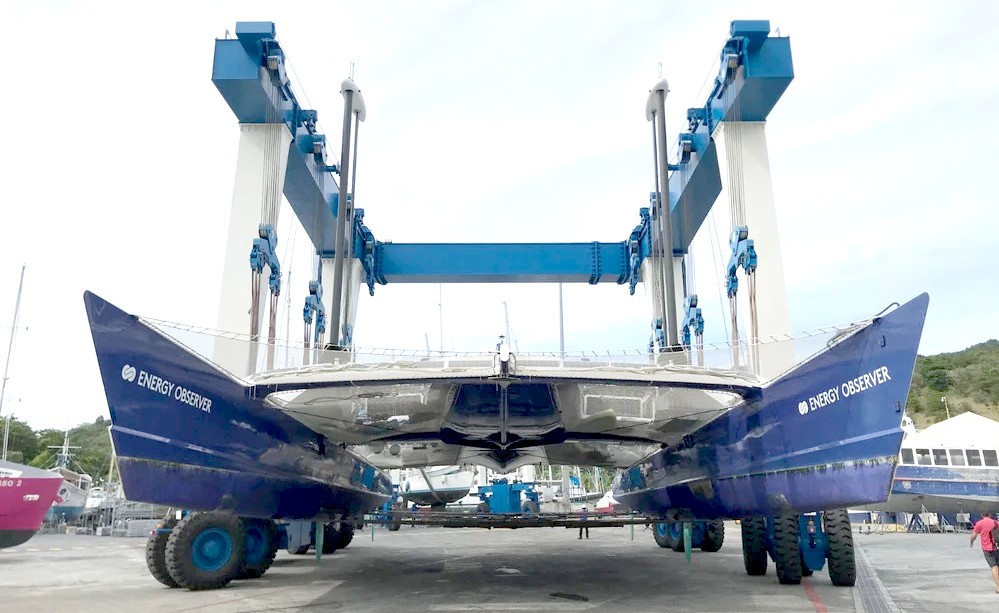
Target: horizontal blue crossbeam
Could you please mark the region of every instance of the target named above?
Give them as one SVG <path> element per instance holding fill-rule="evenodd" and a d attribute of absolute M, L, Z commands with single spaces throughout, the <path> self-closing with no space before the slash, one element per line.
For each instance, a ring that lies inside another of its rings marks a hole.
<path fill-rule="evenodd" d="M 610 243 L 593 242 L 589 243 L 453 243 L 444 244 L 379 243 L 376 249 L 374 274 L 376 282 L 381 284 L 392 283 L 590 283 L 605 282 L 624 283 L 629 278 L 626 242 Z"/>

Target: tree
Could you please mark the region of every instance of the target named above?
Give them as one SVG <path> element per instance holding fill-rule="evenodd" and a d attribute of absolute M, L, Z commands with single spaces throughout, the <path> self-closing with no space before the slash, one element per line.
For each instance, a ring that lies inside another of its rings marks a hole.
<path fill-rule="evenodd" d="M 23 462 L 25 458 L 30 459 L 36 456 L 39 451 L 39 442 L 34 432 L 27 423 L 12 416 L 10 418 L 10 428 L 8 438 L 8 458 L 12 461 L 19 461 Z"/>

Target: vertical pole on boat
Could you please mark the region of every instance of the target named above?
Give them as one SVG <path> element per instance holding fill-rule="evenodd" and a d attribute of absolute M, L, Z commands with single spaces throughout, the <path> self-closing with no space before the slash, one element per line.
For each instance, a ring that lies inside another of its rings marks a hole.
<path fill-rule="evenodd" d="M 4 414 L 2 410 L 5 395 L 6 386 L 9 378 L 9 371 L 10 361 L 16 333 L 18 328 L 18 323 L 20 304 L 23 286 L 23 281 L 26 265 L 22 265 L 13 321 L 11 329 L 9 344 L 2 384 L 0 387 L 0 415 Z M 10 415 L 8 415 L 5 421 L 2 454 L 2 459 L 5 461 L 7 457 L 10 421 Z"/>
<path fill-rule="evenodd" d="M 564 327 L 563 291 L 563 284 L 559 282 L 559 327 L 560 349 L 560 358 L 565 359 Z"/>
<path fill-rule="evenodd" d="M 511 340 L 510 330 L 508 308 L 508 304 L 505 300 L 503 303 L 504 316 L 505 328 L 505 338 L 508 345 L 512 345 L 512 338 Z"/>

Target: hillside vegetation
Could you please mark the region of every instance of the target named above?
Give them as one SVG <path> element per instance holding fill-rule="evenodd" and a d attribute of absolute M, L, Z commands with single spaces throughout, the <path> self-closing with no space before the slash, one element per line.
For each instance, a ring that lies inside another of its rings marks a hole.
<path fill-rule="evenodd" d="M 994 339 L 957 352 L 918 357 L 907 403 L 907 412 L 919 429 L 946 418 L 947 407 L 951 416 L 970 411 L 989 418 L 999 420 L 999 340 Z M 941 399 L 946 398 L 946 404 Z"/>
<path fill-rule="evenodd" d="M 100 416 L 92 423 L 80 425 L 69 430 L 69 439 L 70 451 L 73 456 L 69 464 L 71 469 L 89 474 L 94 478 L 95 483 L 105 478 L 108 473 L 112 455 L 108 428 L 111 422 Z M 64 441 L 65 431 L 50 429 L 34 431 L 25 422 L 13 417 L 11 421 L 8 443 L 8 460 L 47 469 L 56 465 L 58 452 Z"/>
<path fill-rule="evenodd" d="M 946 397 L 951 416 L 970 411 L 999 421 L 999 340 L 990 340 L 959 352 L 918 357 L 906 408 L 908 414 L 920 429 L 946 418 L 945 405 L 940 398 Z M 71 468 L 89 473 L 97 483 L 107 476 L 111 459 L 111 446 L 107 429 L 110 424 L 104 417 L 98 417 L 94 422 L 73 427 L 69 433 L 69 445 L 79 448 L 71 450 L 74 455 Z M 49 429 L 33 431 L 27 423 L 16 418 L 11 419 L 8 459 L 42 468 L 55 466 L 57 449 L 63 444 L 64 431 Z M 582 478 L 586 481 L 592 477 L 584 472 Z"/>

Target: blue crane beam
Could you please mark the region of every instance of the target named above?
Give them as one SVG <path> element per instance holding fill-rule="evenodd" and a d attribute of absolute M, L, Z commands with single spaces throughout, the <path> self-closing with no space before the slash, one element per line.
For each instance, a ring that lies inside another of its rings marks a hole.
<path fill-rule="evenodd" d="M 610 280 L 636 288 L 640 264 L 650 252 L 648 208 L 640 209 L 641 222 L 626 241 L 619 243 L 490 244 L 409 244 L 380 242 L 362 222 L 363 210 L 355 210 L 354 253 L 363 262 L 370 291 L 377 284 L 408 282 L 594 282 Z M 286 123 L 294 138 L 288 159 L 284 194 L 321 257 L 333 257 L 337 207 L 336 167 L 327 162 L 326 137 L 316 129 L 317 113 L 301 107 L 286 74 L 284 56 L 272 22 L 239 22 L 236 27 L 236 38 L 216 40 L 213 82 L 241 123 Z M 721 54 L 722 68 L 704 105 L 688 110 L 688 131 L 678 135 L 678 160 L 670 166 L 669 208 L 672 219 L 674 254 L 685 253 L 721 191 L 717 151 L 711 134 L 721 121 L 764 121 L 794 76 L 788 38 L 769 36 L 769 21 L 733 21 Z"/>
<path fill-rule="evenodd" d="M 318 132 L 316 125 L 319 116 L 315 110 L 302 109 L 285 72 L 284 53 L 276 39 L 275 25 L 270 22 L 239 22 L 236 26 L 236 38 L 216 39 L 212 80 L 240 123 L 285 123 L 294 137 L 289 153 L 284 190 L 285 196 L 318 251 L 333 251 L 338 194 L 338 185 L 331 172 L 334 167 L 327 163 L 325 135 Z"/>
<path fill-rule="evenodd" d="M 596 283 L 602 281 L 622 283 L 628 278 L 626 243 L 591 243 L 449 244 L 417 244 L 383 243 L 378 246 L 377 266 L 375 273 L 378 283 L 518 283 L 537 282 Z"/>
<path fill-rule="evenodd" d="M 731 23 L 730 35 L 721 52 L 721 66 L 708 98 L 702 106 L 687 110 L 688 130 L 678 136 L 678 164 L 673 166 L 669 181 L 669 196 L 672 221 L 674 253 L 685 253 L 721 191 L 721 181 L 716 148 L 712 135 L 722 121 L 765 121 L 794 77 L 789 38 L 769 36 L 770 22 L 765 20 L 738 20 Z"/>

